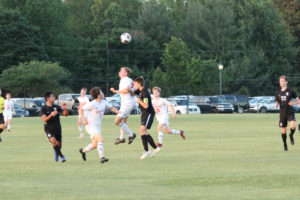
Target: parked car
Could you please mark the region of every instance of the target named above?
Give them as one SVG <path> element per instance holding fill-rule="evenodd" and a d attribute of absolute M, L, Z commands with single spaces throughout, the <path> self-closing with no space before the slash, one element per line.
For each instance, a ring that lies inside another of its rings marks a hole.
<path fill-rule="evenodd" d="M 74 104 L 72 108 L 72 114 L 78 114 L 79 100 L 77 99 L 81 96 L 79 95 L 80 96 L 76 96 L 74 102 Z M 90 103 L 93 99 L 94 98 L 90 95 L 86 95 L 86 97 L 89 99 Z"/>
<path fill-rule="evenodd" d="M 188 114 L 186 113 L 193 114 L 201 114 L 201 111 L 199 107 L 192 103 L 188 103 L 188 101 L 184 99 L 170 98 L 167 100 L 172 104 L 174 105 L 176 114 Z M 168 109 L 168 111 L 171 115 L 171 109 Z"/>
<path fill-rule="evenodd" d="M 262 99 L 258 100 L 258 101 L 251 109 L 255 111 L 256 112 L 264 113 L 269 112 L 278 112 L 279 110 L 279 108 L 275 109 L 275 97 L 268 99 Z"/>
<path fill-rule="evenodd" d="M 259 112 L 261 107 L 262 107 L 263 102 L 262 104 L 262 102 L 266 100 L 270 100 L 274 99 L 274 96 L 259 96 L 255 97 L 251 97 L 253 98 L 249 101 L 249 111 L 252 112 Z M 261 111 L 264 111 L 264 107 L 263 110 Z"/>
<path fill-rule="evenodd" d="M 39 116 L 41 113 L 41 109 L 36 103 L 33 99 L 29 98 L 12 98 L 13 102 L 23 109 L 28 111 L 30 116 Z"/>
<path fill-rule="evenodd" d="M 246 95 L 234 95 L 237 101 L 237 110 L 235 110 L 239 113 L 242 113 L 249 110 L 249 103 L 248 96 Z"/>
<path fill-rule="evenodd" d="M 219 96 L 212 96 L 208 97 L 212 106 L 212 112 L 215 113 L 233 113 L 234 109 L 234 108 L 233 104 L 229 103 L 225 103 L 222 98 L 219 98 Z"/>
<path fill-rule="evenodd" d="M 199 107 L 201 111 L 201 113 L 211 113 L 213 112 L 213 108 L 215 108 L 212 104 L 209 98 L 209 96 L 195 96 L 190 99 L 191 104 L 192 103 L 193 103 Z"/>
<path fill-rule="evenodd" d="M 43 108 L 41 107 L 45 106 L 46 102 L 44 98 L 42 97 L 35 97 L 37 98 L 33 98 L 33 101 L 39 106 L 37 107 Z"/>
<path fill-rule="evenodd" d="M 29 112 L 28 111 L 23 109 L 19 106 L 16 104 L 14 104 L 15 113 L 13 113 L 13 117 L 28 117 L 29 116 Z"/>
<path fill-rule="evenodd" d="M 59 95 L 57 100 L 55 102 L 57 105 L 62 106 L 64 104 L 68 105 L 67 106 L 67 108 L 70 114 L 73 114 L 77 112 L 77 108 L 74 106 L 76 106 L 75 103 L 76 99 L 81 95 L 79 94 L 63 94 Z M 78 108 L 78 105 L 77 106 Z"/>

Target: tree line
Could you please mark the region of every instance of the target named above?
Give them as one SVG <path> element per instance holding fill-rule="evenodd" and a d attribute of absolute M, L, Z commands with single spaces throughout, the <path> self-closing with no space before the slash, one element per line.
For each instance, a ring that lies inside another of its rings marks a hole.
<path fill-rule="evenodd" d="M 170 95 L 184 94 L 207 95 L 217 94 L 219 82 L 218 73 L 218 64 L 222 63 L 224 67 L 223 76 L 224 93 L 235 93 L 251 95 L 262 95 L 273 94 L 278 84 L 277 78 L 282 74 L 291 75 L 290 85 L 296 89 L 300 84 L 296 76 L 300 70 L 300 0 L 146 0 L 29 0 L 0 0 L 0 86 L 10 91 L 15 95 L 22 95 L 25 89 L 27 96 L 39 96 L 46 90 L 52 90 L 58 93 L 76 91 L 83 86 L 87 87 L 98 85 L 104 87 L 107 75 L 111 86 L 118 86 L 118 71 L 120 67 L 127 66 L 133 69 L 132 77 L 143 75 L 146 79 L 149 86 L 157 85 L 162 86 L 165 96 Z M 133 38 L 130 44 L 125 45 L 120 42 L 120 35 L 124 32 L 129 32 Z M 106 52 L 107 33 L 109 37 L 109 69 L 106 71 Z M 103 23 L 107 20 L 111 20 L 111 24 Z"/>

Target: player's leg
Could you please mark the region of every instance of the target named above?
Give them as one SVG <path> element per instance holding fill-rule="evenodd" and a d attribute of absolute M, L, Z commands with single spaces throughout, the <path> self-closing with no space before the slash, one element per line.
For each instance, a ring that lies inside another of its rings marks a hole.
<path fill-rule="evenodd" d="M 58 156 L 61 157 L 63 162 L 65 162 L 65 160 L 63 160 L 64 156 L 61 151 L 60 143 L 58 142 L 54 136 L 50 136 L 49 140 L 50 142 L 51 143 L 56 155 L 56 159 L 55 157 L 56 162 L 58 162 Z"/>
<path fill-rule="evenodd" d="M 114 144 L 116 144 L 116 145 L 121 143 L 125 143 L 125 138 L 124 133 L 127 133 L 129 136 L 129 144 L 132 143 L 132 142 L 136 136 L 129 128 L 127 125 L 127 119 L 130 112 L 124 108 L 122 108 L 120 109 L 121 113 L 119 113 L 115 119 L 115 124 L 120 127 L 120 134 L 121 132 L 119 139 L 118 137 Z"/>
<path fill-rule="evenodd" d="M 158 135 L 158 142 L 157 146 L 160 147 L 162 147 L 163 143 L 163 127 L 164 125 L 159 123 L 157 127 Z"/>
<path fill-rule="evenodd" d="M 284 146 L 284 150 L 287 151 L 288 151 L 287 142 L 286 143 L 287 138 L 286 133 L 287 121 L 288 121 L 285 115 L 284 114 L 280 114 L 280 118 L 279 125 L 281 128 L 281 135 Z"/>
<path fill-rule="evenodd" d="M 101 164 L 102 163 L 104 163 L 110 161 L 106 158 L 105 158 L 104 154 L 103 139 L 102 135 L 100 133 L 96 133 L 98 134 L 94 134 L 96 135 L 94 136 L 97 142 L 97 148 L 99 155 Z"/>
<path fill-rule="evenodd" d="M 0 124 L 0 134 L 1 136 L 1 134 L 5 128 L 4 124 Z M 2 142 L 2 138 L 0 137 L 0 142 Z"/>
<path fill-rule="evenodd" d="M 182 130 L 177 130 L 169 128 L 170 127 L 166 124 L 167 125 L 164 125 L 163 129 L 165 133 L 170 134 L 176 135 L 180 135 L 184 141 L 185 139 L 184 131 Z"/>
<path fill-rule="evenodd" d="M 151 154 L 151 152 L 148 148 L 148 140 L 147 129 L 145 125 L 141 125 L 139 129 L 139 131 L 142 141 L 143 149 L 144 147 L 144 152 L 140 158 L 142 160 L 146 158 L 147 156 Z"/>
<path fill-rule="evenodd" d="M 81 139 L 84 135 L 83 134 L 83 125 L 82 121 L 81 116 L 78 116 L 78 129 L 80 133 L 79 139 L 80 137 Z"/>
<path fill-rule="evenodd" d="M 288 121 L 289 119 L 290 125 L 290 133 L 289 135 L 291 144 L 294 145 L 294 136 L 293 138 L 296 128 L 296 121 L 295 116 L 293 113 L 291 116 L 290 114 Z"/>

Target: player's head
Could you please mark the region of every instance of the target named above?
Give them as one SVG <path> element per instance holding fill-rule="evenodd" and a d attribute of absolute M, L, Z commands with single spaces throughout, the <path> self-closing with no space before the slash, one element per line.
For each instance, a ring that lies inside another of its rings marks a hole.
<path fill-rule="evenodd" d="M 80 96 L 85 96 L 87 92 L 87 88 L 83 87 L 85 88 L 82 88 L 80 94 L 82 95 Z"/>
<path fill-rule="evenodd" d="M 11 98 L 11 94 L 12 93 L 8 92 L 6 94 L 6 99 L 10 99 Z"/>
<path fill-rule="evenodd" d="M 161 92 L 161 88 L 157 87 L 154 87 L 152 90 L 154 97 L 159 97 Z"/>
<path fill-rule="evenodd" d="M 90 93 L 92 97 L 96 100 L 97 99 L 103 99 L 104 97 L 104 96 L 103 92 L 102 92 L 100 87 L 95 87 L 91 89 Z"/>
<path fill-rule="evenodd" d="M 145 81 L 143 76 L 139 76 L 141 77 L 137 77 L 134 81 L 134 85 L 135 89 L 139 89 L 143 87 L 144 87 L 144 85 Z"/>
<path fill-rule="evenodd" d="M 280 87 L 287 87 L 288 81 L 287 80 L 287 76 L 282 75 L 281 77 L 280 75 L 279 81 Z"/>
<path fill-rule="evenodd" d="M 130 76 L 130 75 L 132 71 L 130 68 L 126 67 L 122 67 L 120 70 L 119 75 L 120 78 L 126 77 Z"/>
<path fill-rule="evenodd" d="M 44 96 L 46 102 L 49 102 L 54 103 L 55 101 L 55 97 L 53 93 L 51 92 L 46 92 Z"/>

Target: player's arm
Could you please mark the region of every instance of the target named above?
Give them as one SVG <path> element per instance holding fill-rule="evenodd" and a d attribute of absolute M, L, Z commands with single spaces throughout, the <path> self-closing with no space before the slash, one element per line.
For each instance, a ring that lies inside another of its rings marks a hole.
<path fill-rule="evenodd" d="M 148 107 L 148 100 L 149 102 L 148 98 L 142 98 L 144 99 L 138 98 L 137 97 L 137 101 L 143 108 L 147 109 Z"/>
<path fill-rule="evenodd" d="M 47 116 L 44 114 L 42 114 L 42 120 L 45 122 L 49 121 L 50 119 L 58 114 L 58 111 L 55 111 L 51 112 L 51 114 Z"/>
<path fill-rule="evenodd" d="M 79 116 L 80 114 L 82 121 L 83 119 L 83 124 L 85 125 L 89 124 L 88 123 L 84 115 L 83 111 L 84 111 L 82 107 L 80 107 L 79 110 Z"/>
<path fill-rule="evenodd" d="M 121 112 L 114 107 L 110 107 L 110 110 L 115 113 L 117 114 Z"/>
<path fill-rule="evenodd" d="M 278 107 L 278 103 L 279 102 L 275 101 L 275 109 L 279 108 Z"/>
<path fill-rule="evenodd" d="M 114 88 L 110 88 L 110 91 L 114 93 L 125 94 L 131 93 L 130 92 L 131 90 L 129 86 L 128 87 L 123 89 L 124 90 L 115 90 Z"/>
<path fill-rule="evenodd" d="M 175 108 L 173 104 L 169 104 L 169 106 L 171 109 L 173 116 L 174 119 L 176 119 L 176 115 Z"/>

